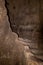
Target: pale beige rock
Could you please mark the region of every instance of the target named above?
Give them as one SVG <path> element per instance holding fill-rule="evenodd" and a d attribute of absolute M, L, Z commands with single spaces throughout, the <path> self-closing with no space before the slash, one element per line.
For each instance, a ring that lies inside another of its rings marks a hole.
<path fill-rule="evenodd" d="M 25 54 L 27 65 L 43 65 L 43 61 L 42 61 L 39 59 L 35 57 L 34 56 L 31 52 L 30 54 L 30 49 L 29 52 L 25 51 Z"/>
<path fill-rule="evenodd" d="M 20 43 L 22 42 L 19 42 L 17 34 L 12 32 L 10 28 L 10 25 L 8 21 L 7 12 L 5 6 L 5 0 L 0 0 L 0 65 L 26 65 L 25 62 L 24 48 L 24 46 Z"/>

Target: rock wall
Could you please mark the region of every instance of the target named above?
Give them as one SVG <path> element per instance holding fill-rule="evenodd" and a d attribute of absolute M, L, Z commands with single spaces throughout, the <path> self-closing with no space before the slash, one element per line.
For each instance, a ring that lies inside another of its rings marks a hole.
<path fill-rule="evenodd" d="M 42 42 L 43 44 L 43 37 L 41 36 L 43 36 L 42 32 L 43 34 L 42 28 L 43 30 L 43 0 L 6 0 L 7 5 L 6 3 L 6 5 L 8 10 L 11 26 L 12 30 L 18 34 L 20 38 L 21 37 L 27 39 L 29 39 L 32 43 L 30 45 L 32 52 L 36 54 L 36 56 L 38 52 L 40 55 L 39 56 L 39 58 L 41 54 L 43 54 L 42 52 L 43 46 Z M 37 50 L 36 51 L 36 49 L 37 49 Z M 39 51 L 40 51 L 41 52 L 39 52 Z"/>
<path fill-rule="evenodd" d="M 39 23 L 39 1 L 37 0 L 38 1 L 34 0 L 6 0 L 6 3 L 8 4 L 6 4 L 8 11 L 10 19 L 11 27 L 14 32 L 15 32 L 21 37 L 29 39 L 32 39 L 32 35 L 34 30 L 35 27 L 36 29 L 36 27 Z"/>
<path fill-rule="evenodd" d="M 25 53 L 24 52 L 24 46 L 21 44 L 23 43 L 18 40 L 18 35 L 15 33 L 14 33 L 11 31 L 8 19 L 7 12 L 5 5 L 5 0 L 0 0 L 0 65 L 26 65 Z M 20 46 L 19 47 L 19 45 L 20 45 Z"/>

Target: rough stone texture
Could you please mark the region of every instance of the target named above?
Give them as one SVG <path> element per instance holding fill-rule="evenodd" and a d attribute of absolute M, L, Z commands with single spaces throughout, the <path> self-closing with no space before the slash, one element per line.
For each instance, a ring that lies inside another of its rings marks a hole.
<path fill-rule="evenodd" d="M 7 5 L 6 3 L 6 5 L 9 12 L 9 15 L 12 28 L 14 32 L 18 33 L 20 37 L 24 38 L 29 39 L 31 43 L 29 43 L 30 48 L 32 53 L 35 53 L 33 54 L 37 56 L 42 59 L 43 59 L 42 57 L 43 55 L 43 0 L 6 0 Z M 16 30 L 16 31 L 15 32 L 15 30 Z M 39 51 L 40 51 L 40 52 L 39 53 Z"/>
<path fill-rule="evenodd" d="M 5 5 L 5 0 L 0 0 L 0 65 L 26 65 L 25 61 L 24 48 L 22 44 L 20 43 L 23 43 L 19 41 L 18 38 L 17 34 L 12 32 L 10 28 L 10 24 L 9 24 L 6 10 Z"/>
<path fill-rule="evenodd" d="M 35 57 L 34 56 L 31 52 L 30 54 L 30 50 L 29 52 L 25 52 L 26 59 L 27 61 L 27 65 L 43 65 L 43 61 L 42 61 L 39 59 Z"/>
<path fill-rule="evenodd" d="M 34 0 L 6 0 L 6 4 L 8 11 L 10 19 L 11 26 L 13 31 L 19 34 L 19 36 L 23 38 L 32 39 L 32 35 L 35 28 L 38 26 L 39 22 L 39 1 L 37 0 L 38 1 Z"/>
<path fill-rule="evenodd" d="M 18 41 L 18 37 L 16 33 L 12 33 L 11 28 L 10 30 L 10 26 L 8 20 L 7 14 L 4 3 L 4 0 L 0 0 L 0 65 L 26 65 L 25 62 L 24 55 L 23 51 L 24 52 L 23 48 L 24 50 L 24 48 L 22 44 L 22 43 L 26 43 L 24 42 L 23 42 L 19 40 Z M 31 53 L 30 52 L 30 50 L 28 50 L 29 52 L 27 52 L 26 48 L 28 47 L 25 47 L 25 55 L 27 64 L 28 65 L 43 65 L 43 62 L 42 61 L 35 58 L 31 58 L 35 56 Z M 23 63 L 24 64 L 22 64 L 22 63 Z"/>

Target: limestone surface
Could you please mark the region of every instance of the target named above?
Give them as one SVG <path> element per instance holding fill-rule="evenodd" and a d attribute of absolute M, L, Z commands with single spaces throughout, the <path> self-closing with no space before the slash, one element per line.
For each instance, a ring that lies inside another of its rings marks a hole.
<path fill-rule="evenodd" d="M 0 65 L 26 65 L 25 61 L 24 48 L 24 47 L 21 43 L 23 42 L 19 42 L 18 37 L 18 35 L 17 34 L 12 32 L 10 28 L 10 24 L 9 23 L 6 9 L 5 4 L 5 0 L 0 0 Z"/>

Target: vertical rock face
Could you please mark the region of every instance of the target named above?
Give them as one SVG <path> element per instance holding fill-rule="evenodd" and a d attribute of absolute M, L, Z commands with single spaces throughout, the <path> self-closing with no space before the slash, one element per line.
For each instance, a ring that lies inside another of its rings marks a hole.
<path fill-rule="evenodd" d="M 9 24 L 6 10 L 5 5 L 5 0 L 0 0 L 0 65 L 26 65 L 25 62 L 24 49 L 23 45 L 21 43 L 23 42 L 19 42 L 18 37 L 16 33 L 12 33 L 11 28 L 10 30 L 10 25 Z"/>
<path fill-rule="evenodd" d="M 37 26 L 39 22 L 39 2 L 35 0 L 36 1 L 32 0 L 20 0 L 22 1 L 18 0 L 6 0 L 6 4 L 8 11 L 10 20 L 11 26 L 14 32 L 18 33 L 20 37 L 28 39 L 32 39 L 32 34 L 34 30 Z"/>
<path fill-rule="evenodd" d="M 43 34 L 42 34 L 43 32 L 42 29 L 43 29 L 43 0 L 6 0 L 7 5 L 6 6 L 7 6 L 8 12 L 9 13 L 9 17 L 10 17 L 10 23 L 11 23 L 11 26 L 14 32 L 18 33 L 20 37 L 22 37 L 22 38 L 30 39 L 33 42 L 30 44 L 30 47 L 33 54 L 37 55 L 38 57 L 43 58 L 41 56 L 43 56 L 43 41 L 42 40 L 43 40 L 43 37 L 42 36 Z M 15 30 L 17 30 L 15 31 Z M 41 7 L 41 8 L 40 8 Z M 41 22 L 41 23 L 40 22 Z M 41 24 L 41 25 L 40 25 Z M 42 31 L 42 32 L 41 31 Z M 40 43 L 40 44 L 39 43 Z M 40 51 L 40 52 L 39 52 Z M 38 55 L 39 55 L 39 56 Z"/>
<path fill-rule="evenodd" d="M 4 39 L 7 33 L 8 33 L 9 27 L 10 25 L 9 25 L 7 14 L 5 7 L 4 7 L 4 0 L 3 0 L 3 3 L 2 0 L 0 0 L 0 43 L 1 43 L 1 41 L 3 41 L 4 38 Z M 2 40 L 1 40 L 2 39 Z"/>

